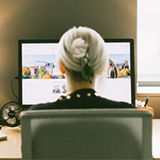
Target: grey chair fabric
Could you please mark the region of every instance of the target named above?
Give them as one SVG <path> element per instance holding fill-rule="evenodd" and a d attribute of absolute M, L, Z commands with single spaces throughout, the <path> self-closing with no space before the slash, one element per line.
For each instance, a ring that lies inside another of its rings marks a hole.
<path fill-rule="evenodd" d="M 152 133 L 152 115 L 151 111 L 148 111 L 133 109 L 75 109 L 66 109 L 68 110 L 63 110 L 23 111 L 21 114 L 22 136 L 22 158 L 25 159 L 85 159 L 104 159 L 108 160 L 112 159 L 116 160 L 123 159 L 123 160 L 128 159 L 132 160 L 137 159 L 141 159 L 148 160 L 152 159 L 152 145 L 151 141 Z"/>

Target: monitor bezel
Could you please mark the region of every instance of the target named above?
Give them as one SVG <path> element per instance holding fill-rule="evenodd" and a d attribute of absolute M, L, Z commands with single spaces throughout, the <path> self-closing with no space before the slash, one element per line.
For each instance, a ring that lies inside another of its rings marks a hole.
<path fill-rule="evenodd" d="M 27 109 L 32 105 L 23 105 L 22 102 L 22 96 L 23 98 L 22 92 L 23 94 L 22 87 L 22 44 L 27 43 L 58 43 L 59 41 L 59 39 L 55 39 L 49 40 L 45 39 L 43 40 L 30 39 L 26 40 L 19 40 L 18 43 L 18 87 L 19 85 L 18 91 L 19 97 L 18 95 L 19 99 L 19 103 L 22 105 L 23 109 Z M 131 72 L 131 102 L 134 106 L 135 104 L 135 77 L 134 60 L 134 40 L 132 39 L 128 39 L 128 38 L 126 39 L 104 39 L 105 42 L 113 42 L 111 43 L 116 42 L 114 43 L 126 42 L 130 43 L 130 56 Z"/>

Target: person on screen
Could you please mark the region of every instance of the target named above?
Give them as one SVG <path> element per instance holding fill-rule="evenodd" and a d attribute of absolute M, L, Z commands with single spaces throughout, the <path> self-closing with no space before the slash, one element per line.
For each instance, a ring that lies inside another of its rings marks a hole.
<path fill-rule="evenodd" d="M 109 78 L 116 78 L 115 68 L 113 66 L 112 68 L 112 63 L 110 63 L 109 66 Z"/>
<path fill-rule="evenodd" d="M 126 59 L 124 67 L 125 69 L 129 69 L 128 61 Z"/>
<path fill-rule="evenodd" d="M 59 85 L 56 85 L 56 91 L 53 93 L 61 93 L 60 88 L 59 90 Z"/>
<path fill-rule="evenodd" d="M 64 74 L 66 78 L 67 84 L 67 96 L 62 96 L 55 102 L 35 105 L 31 106 L 30 110 L 49 109 L 70 109 L 103 108 L 135 108 L 135 106 L 125 102 L 118 102 L 107 99 L 101 96 L 103 92 L 107 92 L 107 89 L 105 88 L 106 80 L 108 75 L 108 71 L 109 61 L 105 43 L 102 37 L 94 30 L 90 28 L 84 27 L 73 27 L 63 34 L 60 40 L 59 44 L 59 48 L 57 56 L 57 63 L 62 74 Z"/>
<path fill-rule="evenodd" d="M 59 85 L 56 85 L 54 88 L 53 93 L 61 93 L 60 88 L 59 90 Z"/>
<path fill-rule="evenodd" d="M 65 83 L 62 87 L 62 93 L 66 93 L 67 91 Z"/>

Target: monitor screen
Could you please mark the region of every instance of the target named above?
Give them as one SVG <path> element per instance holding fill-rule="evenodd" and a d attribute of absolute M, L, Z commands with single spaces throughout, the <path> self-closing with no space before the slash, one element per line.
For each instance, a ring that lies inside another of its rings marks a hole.
<path fill-rule="evenodd" d="M 57 100 L 61 95 L 66 95 L 67 89 L 67 85 L 65 77 L 56 67 L 56 57 L 58 50 L 58 40 L 19 40 L 19 98 L 20 102 L 24 107 L 28 107 L 32 105 L 42 103 L 53 102 Z M 134 104 L 135 102 L 134 72 L 134 45 L 132 39 L 105 39 L 105 43 L 109 57 L 109 68 L 106 86 L 107 89 L 104 95 L 106 98 L 117 101 L 123 101 Z"/>

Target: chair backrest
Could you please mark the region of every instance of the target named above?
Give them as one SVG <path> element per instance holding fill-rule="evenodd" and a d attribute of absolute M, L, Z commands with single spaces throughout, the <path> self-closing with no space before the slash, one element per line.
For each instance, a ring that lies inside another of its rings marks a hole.
<path fill-rule="evenodd" d="M 152 159 L 152 145 L 151 141 L 152 133 L 152 112 L 147 110 L 127 109 L 73 109 L 66 110 L 61 110 L 25 111 L 21 113 L 22 137 L 22 158 L 25 159 L 124 159 L 142 159 L 146 160 Z"/>

